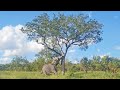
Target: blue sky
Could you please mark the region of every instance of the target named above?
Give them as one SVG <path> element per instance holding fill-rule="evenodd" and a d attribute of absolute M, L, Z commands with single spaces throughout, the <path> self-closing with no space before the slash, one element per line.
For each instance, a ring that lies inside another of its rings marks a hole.
<path fill-rule="evenodd" d="M 16 53 L 27 57 L 29 60 L 34 59 L 34 54 L 38 52 L 39 51 L 35 51 L 41 46 L 39 46 L 32 42 L 28 41 L 25 39 L 28 43 L 26 43 L 22 37 L 22 36 L 25 37 L 23 34 L 18 31 L 18 30 L 22 25 L 23 27 L 25 23 L 30 21 L 36 17 L 34 16 L 37 16 L 43 13 L 43 12 L 47 12 L 51 17 L 53 14 L 54 13 L 59 13 L 56 11 L 0 11 L 0 33 L 4 32 L 2 33 L 4 34 L 0 34 L 0 40 L 2 43 L 0 46 L 0 63 L 2 63 L 9 62 L 10 60 Z M 120 58 L 120 29 L 120 12 L 118 11 L 82 11 L 84 13 L 89 15 L 91 17 L 89 18 L 95 19 L 101 23 L 104 24 L 102 38 L 103 36 L 103 41 L 97 44 L 90 45 L 88 49 L 86 51 L 82 51 L 76 47 L 72 48 L 68 51 L 67 58 L 71 60 L 78 60 L 83 57 L 85 56 L 90 58 L 91 57 L 94 55 L 108 55 Z M 81 11 L 60 11 L 66 15 L 74 14 L 75 15 L 79 14 Z M 34 45 L 36 45 L 36 46 L 34 48 Z M 24 52 L 21 51 L 25 50 L 24 51 Z M 31 51 L 34 50 L 34 52 Z M 16 33 L 15 31 L 16 29 Z M 15 34 L 17 35 L 14 35 Z M 23 43 L 25 44 L 22 44 Z"/>

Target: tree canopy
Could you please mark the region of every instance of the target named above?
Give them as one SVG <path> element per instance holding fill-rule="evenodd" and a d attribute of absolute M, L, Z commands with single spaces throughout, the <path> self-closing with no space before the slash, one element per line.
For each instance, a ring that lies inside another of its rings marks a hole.
<path fill-rule="evenodd" d="M 51 18 L 50 17 L 47 13 L 44 13 L 34 19 L 30 22 L 26 23 L 26 24 L 21 30 L 28 35 L 28 36 L 30 40 L 34 40 L 38 43 L 44 45 L 44 50 L 46 49 L 47 52 L 47 48 L 52 54 L 54 54 L 57 56 L 63 56 L 61 60 L 62 64 L 63 67 L 64 67 L 65 60 L 66 55 L 68 50 L 72 45 L 76 45 L 80 47 L 80 49 L 85 50 L 87 49 L 90 44 L 101 42 L 102 38 L 100 35 L 102 34 L 102 30 L 103 24 L 100 24 L 97 20 L 93 19 L 90 19 L 89 16 L 81 13 L 81 14 L 74 16 L 75 15 L 70 15 L 66 16 L 66 15 L 60 13 L 56 14 Z M 64 68 L 63 68 L 63 72 L 64 70 Z"/>

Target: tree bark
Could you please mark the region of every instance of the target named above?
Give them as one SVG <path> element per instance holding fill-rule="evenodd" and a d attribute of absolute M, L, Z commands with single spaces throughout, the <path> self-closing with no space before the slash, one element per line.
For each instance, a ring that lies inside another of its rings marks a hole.
<path fill-rule="evenodd" d="M 54 60 L 51 62 L 57 66 L 59 63 L 57 62 L 61 61 L 61 65 L 62 75 L 66 74 L 65 73 L 65 58 L 66 54 L 62 54 L 60 57 L 56 57 L 59 58 Z M 56 62 L 56 60 L 57 60 L 57 61 Z"/>
<path fill-rule="evenodd" d="M 65 58 L 63 58 L 62 61 L 61 65 L 62 63 L 62 75 L 65 75 Z"/>

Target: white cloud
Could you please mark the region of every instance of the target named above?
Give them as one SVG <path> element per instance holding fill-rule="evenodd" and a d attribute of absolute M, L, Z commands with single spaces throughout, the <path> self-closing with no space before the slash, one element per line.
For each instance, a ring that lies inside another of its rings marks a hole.
<path fill-rule="evenodd" d="M 19 49 L 15 49 L 13 50 L 4 50 L 4 54 L 3 55 L 4 57 L 8 57 L 18 55 L 18 56 L 21 55 L 21 56 L 25 53 L 21 51 L 23 50 Z"/>
<path fill-rule="evenodd" d="M 104 55 L 100 55 L 101 59 L 102 58 L 107 55 L 102 54 Z"/>
<path fill-rule="evenodd" d="M 99 55 L 101 58 L 105 56 L 110 56 L 112 54 L 109 52 L 101 55 Z"/>
<path fill-rule="evenodd" d="M 115 46 L 114 49 L 119 50 L 120 50 L 120 46 Z"/>
<path fill-rule="evenodd" d="M 72 49 L 67 52 L 71 53 L 74 53 L 75 51 L 76 50 Z"/>
<path fill-rule="evenodd" d="M 91 19 L 92 16 L 92 13 L 94 12 L 90 11 L 88 14 L 88 15 Z"/>
<path fill-rule="evenodd" d="M 86 40 L 82 40 L 81 44 L 82 43 L 88 42 L 87 43 L 89 47 L 91 45 L 94 44 L 94 40 L 90 38 Z M 77 44 L 79 44 L 78 42 Z"/>
<path fill-rule="evenodd" d="M 28 51 L 35 52 L 37 51 L 38 52 L 42 50 L 43 49 L 43 45 L 39 44 L 35 43 L 37 42 L 32 41 L 30 43 L 29 41 L 26 45 L 26 49 L 27 47 Z"/>
<path fill-rule="evenodd" d="M 91 18 L 93 14 L 93 11 L 80 11 L 85 14 L 86 14 Z"/>
<path fill-rule="evenodd" d="M 11 26 L 7 26 L 3 27 L 0 31 L 0 43 L 1 41 L 0 48 L 1 50 L 12 49 L 19 48 L 19 44 L 20 45 L 26 42 L 25 38 L 28 37 L 19 30 L 22 26 L 23 25 L 18 25 L 15 27 Z"/>
<path fill-rule="evenodd" d="M 12 58 L 4 57 L 2 58 L 0 58 L 0 64 L 5 64 L 10 63 L 11 59 Z"/>
<path fill-rule="evenodd" d="M 72 62 L 72 63 L 77 64 L 80 62 L 76 60 L 75 60 L 73 61 Z"/>
<path fill-rule="evenodd" d="M 20 31 L 21 27 L 23 27 L 22 25 L 18 25 L 14 27 L 12 26 L 7 26 L 3 27 L 0 31 L 0 43 L 1 41 L 0 46 L 0 48 L 3 53 L 3 57 L 4 57 L 6 58 L 2 58 L 1 57 L 0 62 L 3 61 L 8 60 L 8 56 L 9 57 L 17 55 L 21 55 L 19 56 L 24 55 L 32 52 L 35 53 L 36 53 L 40 51 L 44 48 L 42 45 L 35 43 L 37 42 L 32 41 L 28 41 L 27 39 L 27 35 L 23 33 Z"/>

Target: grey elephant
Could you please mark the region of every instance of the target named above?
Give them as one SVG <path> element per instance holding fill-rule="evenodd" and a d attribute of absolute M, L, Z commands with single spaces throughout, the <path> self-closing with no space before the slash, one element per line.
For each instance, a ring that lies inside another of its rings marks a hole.
<path fill-rule="evenodd" d="M 57 69 L 55 65 L 53 64 L 47 64 L 43 65 L 43 66 L 41 74 L 42 73 L 46 75 L 50 75 L 50 73 L 54 73 L 56 76 L 57 72 Z"/>
<path fill-rule="evenodd" d="M 45 74 L 46 75 L 50 75 L 50 73 L 58 74 L 57 73 L 57 67 L 56 67 L 59 63 L 60 60 L 62 56 L 58 56 L 60 57 L 54 57 L 52 62 L 50 63 L 52 64 L 47 64 L 43 65 L 43 67 L 41 73 Z"/>

